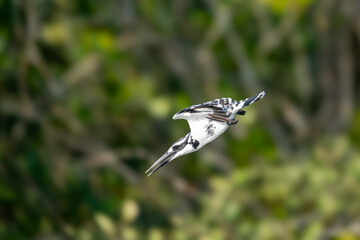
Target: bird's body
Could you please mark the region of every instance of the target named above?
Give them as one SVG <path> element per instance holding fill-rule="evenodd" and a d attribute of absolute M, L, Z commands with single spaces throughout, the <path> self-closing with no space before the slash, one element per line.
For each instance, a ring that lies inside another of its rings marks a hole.
<path fill-rule="evenodd" d="M 178 157 L 198 150 L 210 142 L 214 140 L 227 130 L 232 125 L 238 123 L 234 119 L 236 115 L 245 115 L 245 111 L 241 110 L 243 107 L 247 106 L 260 99 L 265 95 L 265 91 L 244 100 L 236 101 L 230 98 L 224 98 L 218 99 L 201 104 L 191 106 L 180 111 L 173 116 L 173 119 L 183 119 L 187 120 L 191 130 L 188 134 L 174 143 L 163 156 L 154 163 L 146 172 L 146 173 L 152 170 L 148 176 L 149 176 L 167 163 Z"/>

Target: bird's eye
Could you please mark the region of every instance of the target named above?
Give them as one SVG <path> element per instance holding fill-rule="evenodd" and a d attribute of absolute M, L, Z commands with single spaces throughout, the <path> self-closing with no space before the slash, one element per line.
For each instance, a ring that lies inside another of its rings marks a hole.
<path fill-rule="evenodd" d="M 177 150 L 179 147 L 179 145 L 175 145 L 174 147 L 173 145 L 173 150 Z"/>

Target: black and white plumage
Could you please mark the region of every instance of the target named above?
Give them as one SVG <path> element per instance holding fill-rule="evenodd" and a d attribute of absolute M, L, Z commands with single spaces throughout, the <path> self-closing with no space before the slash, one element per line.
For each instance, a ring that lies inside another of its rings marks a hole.
<path fill-rule="evenodd" d="M 218 99 L 201 104 L 191 106 L 180 111 L 173 116 L 173 119 L 183 119 L 187 120 L 191 130 L 188 134 L 174 143 L 163 156 L 154 163 L 146 172 L 147 174 L 150 170 L 149 176 L 167 163 L 178 157 L 198 150 L 221 135 L 223 133 L 232 125 L 238 123 L 234 119 L 236 115 L 245 115 L 245 111 L 241 109 L 263 98 L 266 92 L 262 91 L 261 93 L 243 100 L 237 101 L 230 98 L 224 98 Z"/>

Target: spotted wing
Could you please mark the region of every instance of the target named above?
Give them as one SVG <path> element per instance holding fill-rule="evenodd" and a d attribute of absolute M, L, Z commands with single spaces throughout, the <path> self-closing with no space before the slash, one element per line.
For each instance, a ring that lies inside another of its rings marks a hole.
<path fill-rule="evenodd" d="M 213 101 L 205 103 L 204 104 L 194 105 L 180 111 L 174 115 L 173 119 L 184 119 L 188 121 L 190 128 L 192 132 L 196 132 L 204 128 L 208 124 L 210 120 L 224 123 L 228 123 L 234 121 L 230 117 L 230 112 L 227 111 L 226 105 L 220 104 L 218 99 Z"/>

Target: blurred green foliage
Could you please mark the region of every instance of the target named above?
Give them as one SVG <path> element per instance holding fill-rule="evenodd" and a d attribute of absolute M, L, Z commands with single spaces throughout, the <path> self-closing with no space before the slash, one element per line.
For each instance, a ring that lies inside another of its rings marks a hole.
<path fill-rule="evenodd" d="M 125 239 L 174 240 L 267 239 L 326 239 L 347 240 L 360 239 L 360 112 L 359 108 L 360 6 L 355 0 L 229 0 L 225 1 L 155 0 L 123 1 L 65 0 L 0 0 L 0 239 Z M 147 179 L 144 172 L 171 144 L 189 131 L 186 121 L 171 121 L 172 115 L 187 106 L 222 97 L 230 97 L 240 100 L 263 90 L 267 92 L 265 98 L 247 109 L 247 115 L 239 117 L 239 122 L 218 139 L 198 152 L 179 158 Z"/>

